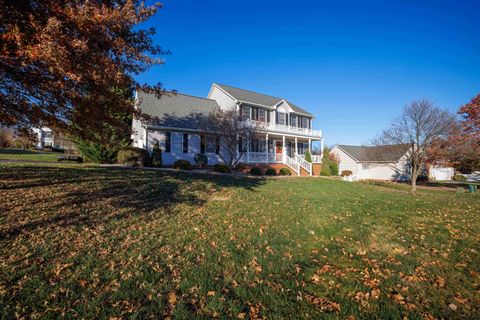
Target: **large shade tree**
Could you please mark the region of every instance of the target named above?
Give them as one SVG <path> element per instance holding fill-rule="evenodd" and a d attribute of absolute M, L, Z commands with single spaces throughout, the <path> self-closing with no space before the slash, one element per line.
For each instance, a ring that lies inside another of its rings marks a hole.
<path fill-rule="evenodd" d="M 480 93 L 468 103 L 462 106 L 459 110 L 460 120 L 455 127 L 455 130 L 445 139 L 439 139 L 429 150 L 429 156 L 434 162 L 443 164 L 444 163 L 452 164 L 457 168 L 464 172 L 471 172 L 475 170 L 480 170 Z"/>
<path fill-rule="evenodd" d="M 451 134 L 455 124 L 454 117 L 448 112 L 437 107 L 431 102 L 427 100 L 412 101 L 412 102 L 404 107 L 400 116 L 391 123 L 390 127 L 385 130 L 375 141 L 377 145 L 408 145 L 407 160 L 410 166 L 411 182 L 411 192 L 416 192 L 416 182 L 418 177 L 425 168 L 426 163 L 428 159 L 428 151 L 439 139 L 443 139 Z"/>
<path fill-rule="evenodd" d="M 134 79 L 135 75 L 148 69 L 152 64 L 161 63 L 159 56 L 164 53 L 152 40 L 154 29 L 143 30 L 137 26 L 154 15 L 160 6 L 159 4 L 148 6 L 137 0 L 67 0 L 63 1 L 47 0 L 0 0 L 0 31 L 1 35 L 0 50 L 1 54 L 0 67 L 0 125 L 21 127 L 48 126 L 67 132 L 72 129 L 72 121 L 76 115 L 81 114 L 99 120 L 91 123 L 101 125 L 111 121 L 114 126 L 118 114 L 133 113 L 133 102 L 123 93 L 136 87 L 161 94 L 160 85 L 150 86 L 141 85 Z"/>

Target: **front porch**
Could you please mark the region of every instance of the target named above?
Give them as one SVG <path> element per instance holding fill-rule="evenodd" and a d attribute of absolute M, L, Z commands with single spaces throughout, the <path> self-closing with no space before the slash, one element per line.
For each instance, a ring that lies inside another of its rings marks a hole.
<path fill-rule="evenodd" d="M 257 136 L 250 141 L 249 146 L 240 161 L 246 164 L 285 164 L 293 170 L 299 176 L 303 168 L 311 176 L 313 172 L 312 164 L 321 164 L 322 155 L 312 155 L 312 142 L 317 141 L 321 142 L 321 149 L 323 152 L 323 139 L 316 139 L 282 135 L 267 134 L 264 136 Z M 305 153 L 310 152 L 312 162 L 305 161 Z"/>

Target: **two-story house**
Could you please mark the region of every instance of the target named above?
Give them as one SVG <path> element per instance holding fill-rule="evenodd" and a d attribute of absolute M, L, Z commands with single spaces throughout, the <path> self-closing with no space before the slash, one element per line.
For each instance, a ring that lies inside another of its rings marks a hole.
<path fill-rule="evenodd" d="M 246 164 L 255 165 L 263 164 L 278 167 L 287 166 L 297 174 L 312 174 L 317 171 L 314 164 L 321 164 L 321 155 L 312 155 L 312 163 L 306 162 L 304 156 L 306 152 L 312 150 L 312 142 L 319 141 L 323 151 L 323 139 L 321 131 L 312 129 L 313 115 L 285 99 L 258 93 L 225 85 L 213 83 L 207 98 L 196 97 L 182 94 L 165 95 L 158 99 L 154 94 L 149 94 L 139 91 L 136 95 L 136 107 L 146 114 L 152 117 L 156 121 L 142 121 L 134 118 L 132 125 L 133 129 L 133 145 L 151 151 L 154 144 L 158 141 L 163 151 L 163 161 L 165 165 L 170 165 L 179 159 L 184 159 L 194 163 L 193 157 L 198 153 L 205 153 L 211 165 L 222 161 L 218 154 L 222 152 L 222 139 L 214 134 L 208 135 L 203 135 L 199 126 L 202 119 L 215 109 L 220 108 L 225 110 L 233 108 L 239 112 L 245 120 L 262 122 L 261 130 L 256 137 L 252 137 L 249 150 L 243 155 L 242 162 Z"/>

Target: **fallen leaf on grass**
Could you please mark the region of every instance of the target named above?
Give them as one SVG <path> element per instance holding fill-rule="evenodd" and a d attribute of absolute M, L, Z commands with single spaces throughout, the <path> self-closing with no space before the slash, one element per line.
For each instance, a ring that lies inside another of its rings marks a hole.
<path fill-rule="evenodd" d="M 213 290 L 207 292 L 207 296 L 214 296 L 216 293 L 216 291 L 211 291 Z"/>
<path fill-rule="evenodd" d="M 313 304 L 319 309 L 323 312 L 338 312 L 342 309 L 341 308 L 340 304 L 337 303 L 329 300 L 323 297 L 317 297 L 312 295 L 306 294 L 304 295 L 304 299 Z"/>
<path fill-rule="evenodd" d="M 454 311 L 457 310 L 457 306 L 455 304 L 451 303 L 448 305 L 448 306 L 450 310 Z"/>
<path fill-rule="evenodd" d="M 439 276 L 437 276 L 437 278 L 435 280 L 435 285 L 438 287 L 442 288 L 444 287 L 446 282 L 445 283 L 445 279 Z"/>
<path fill-rule="evenodd" d="M 168 295 L 168 300 L 169 304 L 173 305 L 177 302 L 177 298 L 175 292 L 170 292 Z"/>

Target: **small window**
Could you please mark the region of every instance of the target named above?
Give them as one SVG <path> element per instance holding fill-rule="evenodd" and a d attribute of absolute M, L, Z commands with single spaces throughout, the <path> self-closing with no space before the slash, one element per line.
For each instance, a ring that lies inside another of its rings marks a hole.
<path fill-rule="evenodd" d="M 369 168 L 369 164 L 367 163 L 363 163 L 362 166 L 363 171 L 364 170 L 368 170 Z"/>
<path fill-rule="evenodd" d="M 172 133 L 172 153 L 181 153 L 183 150 L 183 134 L 181 133 Z"/>

